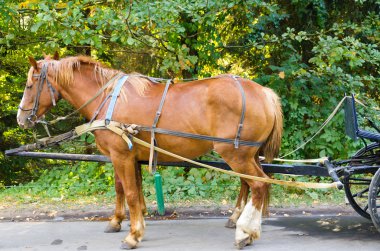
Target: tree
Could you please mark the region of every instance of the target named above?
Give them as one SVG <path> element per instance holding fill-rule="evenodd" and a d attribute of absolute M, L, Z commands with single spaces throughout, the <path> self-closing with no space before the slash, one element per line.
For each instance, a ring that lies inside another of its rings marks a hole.
<path fill-rule="evenodd" d="M 379 0 L 345 1 L 340 0 L 328 1 L 321 0 L 265 1 L 252 0 L 238 1 L 216 0 L 126 1 L 87 0 L 66 2 L 49 0 L 37 1 L 0 1 L 0 72 L 1 146 L 2 150 L 31 141 L 31 135 L 18 129 L 14 118 L 22 92 L 28 67 L 27 56 L 58 51 L 64 55 L 87 54 L 113 67 L 129 72 L 135 71 L 154 76 L 182 78 L 205 77 L 227 72 L 254 79 L 261 84 L 271 87 L 281 96 L 285 118 L 285 130 L 282 153 L 288 152 L 314 132 L 332 110 L 345 93 L 355 93 L 365 100 L 369 106 L 379 106 L 379 89 L 380 55 L 379 50 L 380 4 Z M 345 156 L 353 149 L 354 144 L 344 139 L 341 115 L 316 141 L 297 153 L 292 157 Z M 20 164 L 1 155 L 0 162 L 8 170 L 14 170 Z M 12 173 L 8 171 L 0 176 L 8 184 L 17 177 L 6 178 Z M 65 106 L 54 111 L 63 114 L 70 108 Z M 25 174 L 31 174 L 35 168 L 31 166 Z M 29 165 L 25 162 L 23 170 Z"/>

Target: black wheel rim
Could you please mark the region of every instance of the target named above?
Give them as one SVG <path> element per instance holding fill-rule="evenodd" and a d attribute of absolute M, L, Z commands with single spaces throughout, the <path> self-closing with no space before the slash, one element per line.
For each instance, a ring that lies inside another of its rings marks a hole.
<path fill-rule="evenodd" d="M 347 199 L 355 211 L 362 216 L 368 219 L 371 219 L 368 208 L 368 193 L 371 180 L 372 179 L 363 177 L 363 174 L 357 175 L 353 174 L 344 178 L 343 182 L 346 195 Z"/>
<path fill-rule="evenodd" d="M 369 211 L 372 221 L 379 232 L 380 232 L 380 168 L 376 173 L 373 179 L 369 188 L 368 201 L 369 207 Z"/>
<path fill-rule="evenodd" d="M 353 174 L 346 175 L 343 180 L 344 187 L 347 199 L 355 211 L 360 215 L 366 218 L 371 220 L 371 217 L 369 207 L 369 202 L 368 198 L 369 194 L 369 188 L 372 180 L 373 174 L 369 173 L 365 174 L 366 173 L 361 174 L 351 173 Z M 379 143 L 373 143 L 364 148 L 360 149 L 352 158 L 351 162 L 348 164 L 352 167 L 365 165 L 368 166 L 374 165 L 378 165 L 379 159 L 379 150 L 380 146 Z"/>

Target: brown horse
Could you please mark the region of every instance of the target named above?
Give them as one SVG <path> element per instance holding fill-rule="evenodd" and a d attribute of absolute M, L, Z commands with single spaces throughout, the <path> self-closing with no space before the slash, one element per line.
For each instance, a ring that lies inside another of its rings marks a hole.
<path fill-rule="evenodd" d="M 158 145 L 162 148 L 188 158 L 195 158 L 213 149 L 218 152 L 234 171 L 245 174 L 266 177 L 258 160 L 259 152 L 264 154 L 267 160 L 271 160 L 278 153 L 282 132 L 282 114 L 279 99 L 272 90 L 245 79 L 239 79 L 246 98 L 246 112 L 240 139 L 255 142 L 264 142 L 260 147 L 242 146 L 235 148 L 233 144 L 193 139 L 160 134 L 156 135 Z M 229 74 L 213 78 L 171 85 L 168 92 L 159 122 L 157 127 L 183 132 L 230 139 L 234 139 L 242 110 L 242 95 L 234 79 Z M 64 58 L 60 60 L 55 56 L 37 62 L 30 57 L 31 66 L 25 90 L 17 115 L 17 121 L 22 128 L 33 127 L 37 119 L 43 116 L 61 97 L 78 108 L 92 98 L 100 88 L 121 72 L 106 67 L 88 57 L 81 56 Z M 122 221 L 125 217 L 125 199 L 128 205 L 130 214 L 130 230 L 123 242 L 122 248 L 136 248 L 143 237 L 145 225 L 143 216 L 146 211 L 146 207 L 142 192 L 141 172 L 135 163 L 141 160 L 149 160 L 149 149 L 136 145 L 130 150 L 124 140 L 113 132 L 106 130 L 98 130 L 94 132 L 98 149 L 112 160 L 115 173 L 116 206 L 115 213 L 105 232 L 120 232 Z M 163 93 L 164 85 L 154 83 L 138 75 L 130 75 L 123 87 L 121 95 L 117 100 L 112 120 L 119 122 L 151 126 Z M 269 186 L 265 183 L 241 178 L 242 184 L 236 208 L 227 225 L 231 227 L 236 226 L 235 243 L 239 249 L 251 243 L 260 237 L 262 212 L 266 211 L 269 195 Z M 79 112 L 89 121 L 105 97 L 114 88 L 113 84 Z M 137 137 L 146 141 L 150 140 L 150 132 L 139 132 Z M 97 118 L 104 119 L 109 100 L 101 110 Z M 174 161 L 172 158 L 159 154 L 158 161 Z M 46 75 L 47 85 L 40 85 L 42 75 Z M 249 188 L 253 196 L 247 201 Z"/>

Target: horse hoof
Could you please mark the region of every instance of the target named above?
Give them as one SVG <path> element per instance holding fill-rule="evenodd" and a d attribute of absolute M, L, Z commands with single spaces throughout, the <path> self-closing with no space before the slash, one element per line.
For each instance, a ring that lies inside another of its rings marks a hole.
<path fill-rule="evenodd" d="M 115 226 L 115 225 L 108 224 L 105 230 L 103 231 L 106 233 L 115 233 L 120 231 L 121 229 L 121 225 L 119 224 Z"/>
<path fill-rule="evenodd" d="M 128 249 L 133 249 L 137 248 L 137 246 L 139 242 L 134 238 L 130 235 L 128 235 L 122 243 L 121 247 L 119 248 L 124 249 L 130 250 Z"/>
<path fill-rule="evenodd" d="M 120 249 L 127 250 L 134 249 L 138 246 L 131 246 L 127 243 L 123 241 L 121 244 Z"/>
<path fill-rule="evenodd" d="M 236 228 L 236 224 L 233 220 L 229 219 L 228 220 L 225 225 L 226 228 Z"/>
<path fill-rule="evenodd" d="M 246 246 L 251 244 L 252 242 L 252 238 L 249 236 L 241 240 L 235 242 L 235 247 L 240 250 L 242 249 Z"/>
<path fill-rule="evenodd" d="M 127 243 L 126 242 L 122 242 L 122 245 L 121 243 L 120 249 L 125 250 L 135 249 L 137 246 L 131 246 Z"/>

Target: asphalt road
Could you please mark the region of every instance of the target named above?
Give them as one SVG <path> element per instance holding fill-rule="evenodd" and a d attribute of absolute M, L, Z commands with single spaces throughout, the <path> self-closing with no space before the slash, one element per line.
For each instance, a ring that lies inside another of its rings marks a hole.
<path fill-rule="evenodd" d="M 274 250 L 309 251 L 348 250 L 352 251 L 359 250 L 367 251 L 380 250 L 380 234 L 374 228 L 371 222 L 357 216 L 292 216 L 290 217 L 272 217 L 264 221 L 262 238 L 243 250 L 268 251 Z M 121 232 L 110 234 L 102 233 L 107 222 L 90 222 L 86 221 L 68 222 L 64 221 L 58 222 L 0 222 L 0 250 L 28 250 L 32 251 L 49 250 L 89 250 L 93 251 L 106 250 L 119 250 L 121 240 L 127 235 L 128 223 L 124 224 Z M 225 219 L 218 219 L 175 220 L 147 221 L 146 236 L 138 249 L 143 250 L 163 250 L 167 251 L 204 250 L 235 250 L 233 243 L 235 230 L 224 228 Z"/>

